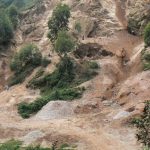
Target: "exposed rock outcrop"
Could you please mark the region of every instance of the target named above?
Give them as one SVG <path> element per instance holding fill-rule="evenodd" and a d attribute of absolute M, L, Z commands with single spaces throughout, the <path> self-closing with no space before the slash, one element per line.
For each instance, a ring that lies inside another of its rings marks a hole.
<path fill-rule="evenodd" d="M 136 35 L 140 35 L 143 34 L 143 31 L 148 22 L 149 22 L 150 18 L 150 1 L 148 0 L 147 1 L 143 0 L 128 0 L 128 28 L 129 32 Z"/>

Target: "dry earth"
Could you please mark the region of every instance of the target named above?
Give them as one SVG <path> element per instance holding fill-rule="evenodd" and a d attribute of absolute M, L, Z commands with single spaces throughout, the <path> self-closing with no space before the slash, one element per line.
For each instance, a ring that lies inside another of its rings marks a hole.
<path fill-rule="evenodd" d="M 73 32 L 74 22 L 81 21 L 81 25 L 83 25 L 83 31 L 80 37 L 85 36 L 85 40 L 80 40 L 81 43 L 85 45 L 97 45 L 108 51 L 112 52 L 113 56 L 101 57 L 86 57 L 83 59 L 93 59 L 98 62 L 100 66 L 99 73 L 95 78 L 83 84 L 87 89 L 81 99 L 70 102 L 64 102 L 58 101 L 49 103 L 38 113 L 30 118 L 25 120 L 20 117 L 17 112 L 17 104 L 22 101 L 30 102 L 39 96 L 39 91 L 33 91 L 25 87 L 27 80 L 22 84 L 11 87 L 8 91 L 4 90 L 0 93 L 0 140 L 1 142 L 12 138 L 24 140 L 24 144 L 39 143 L 46 147 L 58 139 L 58 144 L 63 143 L 69 143 L 77 146 L 76 150 L 139 150 L 140 146 L 135 137 L 135 129 L 131 128 L 126 121 L 135 115 L 140 113 L 145 105 L 142 103 L 150 98 L 150 71 L 143 72 L 140 58 L 141 52 L 144 46 L 142 38 L 128 34 L 126 30 L 127 24 L 126 9 L 129 13 L 128 5 L 129 1 L 125 0 L 82 0 L 78 1 L 74 0 L 66 0 L 62 3 L 68 3 L 72 11 L 72 16 L 70 20 L 70 24 L 71 32 Z M 43 7 L 41 7 L 41 13 L 39 14 L 32 11 L 26 12 L 21 28 L 17 30 L 16 39 L 16 46 L 18 50 L 23 44 L 30 42 L 36 43 L 40 48 L 43 55 L 47 56 L 52 48 L 48 39 L 47 38 L 47 33 L 48 29 L 47 24 L 48 20 L 51 15 L 53 7 L 60 1 L 54 0 L 43 0 Z M 52 63 L 45 69 L 48 71 L 53 71 L 57 62 L 59 61 L 59 57 L 55 53 L 51 52 L 52 56 Z M 7 56 L 6 69 L 1 78 L 1 84 L 6 85 L 2 82 L 10 73 L 8 68 L 9 58 Z M 122 63 L 120 57 L 123 47 L 126 51 L 127 55 L 127 60 L 126 64 Z M 16 49 L 13 46 L 12 50 Z"/>

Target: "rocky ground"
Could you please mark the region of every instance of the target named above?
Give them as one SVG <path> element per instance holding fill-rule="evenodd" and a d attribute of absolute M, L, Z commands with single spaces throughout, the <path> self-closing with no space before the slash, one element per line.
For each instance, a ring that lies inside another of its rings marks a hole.
<path fill-rule="evenodd" d="M 82 53 L 82 59 L 96 60 L 100 67 L 98 75 L 93 79 L 83 84 L 87 89 L 81 99 L 70 102 L 62 102 L 60 101 L 50 102 L 40 111 L 35 115 L 29 119 L 24 120 L 17 114 L 17 104 L 22 101 L 30 102 L 39 96 L 39 91 L 34 91 L 26 88 L 27 80 L 22 84 L 11 87 L 8 91 L 4 90 L 0 93 L 0 141 L 4 141 L 13 138 L 23 140 L 24 144 L 39 143 L 43 146 L 48 146 L 57 140 L 58 144 L 63 143 L 69 143 L 77 146 L 76 150 L 139 150 L 140 146 L 135 137 L 135 129 L 129 126 L 128 122 L 131 117 L 140 113 L 144 106 L 144 101 L 150 99 L 150 71 L 142 71 L 141 56 L 141 52 L 144 46 L 142 38 L 140 37 L 129 34 L 126 29 L 127 27 L 128 15 L 132 12 L 133 4 L 131 1 L 123 0 L 82 0 L 78 1 L 74 0 L 66 0 L 62 3 L 67 3 L 71 8 L 72 16 L 70 20 L 70 32 L 74 33 L 74 24 L 76 21 L 80 21 L 83 28 L 83 32 L 79 36 L 80 41 L 83 46 L 85 51 L 89 48 L 89 54 L 92 50 L 91 56 L 84 55 L 88 53 Z M 42 6 L 37 10 L 35 9 L 25 12 L 23 21 L 21 22 L 21 26 L 17 31 L 15 39 L 17 43 L 16 48 L 12 46 L 12 51 L 19 48 L 24 44 L 30 42 L 36 43 L 39 47 L 43 55 L 47 56 L 50 52 L 52 55 L 52 63 L 47 67 L 47 71 L 53 71 L 57 62 L 59 61 L 59 57 L 51 51 L 52 48 L 47 37 L 48 28 L 47 23 L 54 7 L 60 1 L 54 0 L 44 0 Z M 1 78 L 1 84 L 6 85 L 2 82 L 10 73 L 8 68 L 9 58 L 2 56 L 6 61 L 6 69 Z M 123 47 L 125 49 L 127 61 L 124 64 L 120 58 Z M 108 55 L 103 55 L 102 50 L 104 50 Z M 84 40 L 82 40 L 82 35 L 86 36 Z"/>

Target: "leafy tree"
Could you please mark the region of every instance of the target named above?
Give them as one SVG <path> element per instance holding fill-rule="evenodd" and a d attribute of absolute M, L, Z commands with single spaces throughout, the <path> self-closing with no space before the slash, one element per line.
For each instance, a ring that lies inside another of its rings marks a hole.
<path fill-rule="evenodd" d="M 149 22 L 145 28 L 144 33 L 144 40 L 146 45 L 149 46 L 150 46 L 150 24 Z"/>
<path fill-rule="evenodd" d="M 133 122 L 136 126 L 138 128 L 137 139 L 142 143 L 149 148 L 150 148 L 150 101 L 147 101 L 144 109 L 143 113 L 140 118 L 136 119 L 133 120 Z"/>
<path fill-rule="evenodd" d="M 70 36 L 65 32 L 67 31 L 61 31 L 58 33 L 58 37 L 55 43 L 55 49 L 58 54 L 63 55 L 61 54 L 66 54 L 72 50 L 73 50 L 75 45 L 73 41 Z"/>
<path fill-rule="evenodd" d="M 11 21 L 14 28 L 15 30 L 18 24 L 18 17 L 19 13 L 17 9 L 14 5 L 13 5 L 9 7 L 7 11 L 8 13 L 8 15 Z"/>
<path fill-rule="evenodd" d="M 5 13 L 4 10 L 1 10 L 0 13 L 0 44 L 4 44 L 9 42 L 13 37 L 13 28 L 11 22 L 9 18 Z"/>
<path fill-rule="evenodd" d="M 48 26 L 50 30 L 48 36 L 50 39 L 53 44 L 54 42 L 57 38 L 58 32 L 61 30 L 68 30 L 68 24 L 70 16 L 70 7 L 69 9 L 68 5 L 64 4 L 59 4 L 55 9 L 53 12 L 52 16 L 49 21 L 48 24 Z"/>

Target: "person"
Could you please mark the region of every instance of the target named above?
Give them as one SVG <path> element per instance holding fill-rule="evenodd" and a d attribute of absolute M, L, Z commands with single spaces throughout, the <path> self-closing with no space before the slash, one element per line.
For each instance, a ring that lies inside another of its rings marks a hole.
<path fill-rule="evenodd" d="M 51 57 L 51 54 L 49 52 L 48 57 Z"/>
<path fill-rule="evenodd" d="M 121 53 L 121 63 L 122 65 L 126 65 L 126 64 L 128 61 L 126 51 L 123 47 Z"/>

